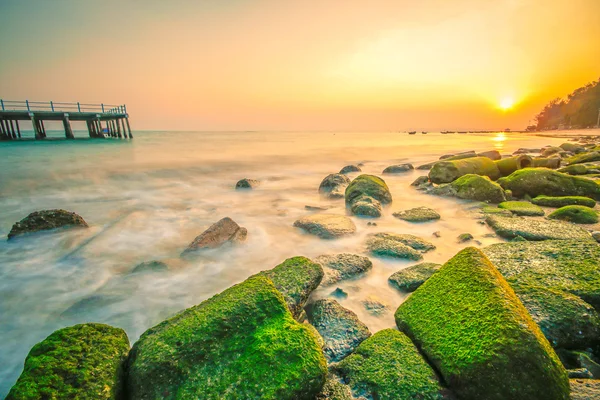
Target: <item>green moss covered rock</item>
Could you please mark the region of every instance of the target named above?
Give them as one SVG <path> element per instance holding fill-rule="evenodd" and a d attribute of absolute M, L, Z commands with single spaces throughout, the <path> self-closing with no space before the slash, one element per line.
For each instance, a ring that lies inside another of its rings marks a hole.
<path fill-rule="evenodd" d="M 402 291 L 408 292 L 412 292 L 420 286 L 442 266 L 440 264 L 432 263 L 421 263 L 403 269 L 396 272 L 388 278 L 388 282 L 393 286 Z"/>
<path fill-rule="evenodd" d="M 356 233 L 356 227 L 353 221 L 345 215 L 325 214 L 318 213 L 306 216 L 299 219 L 294 222 L 294 226 L 301 229 L 307 233 L 317 236 L 323 239 L 334 239 Z"/>
<path fill-rule="evenodd" d="M 492 203 L 498 203 L 506 201 L 505 193 L 501 186 L 486 177 L 473 174 L 467 174 L 457 179 L 451 183 L 443 185 L 433 188 L 428 191 L 429 194 L 455 197 L 468 200 L 484 201 Z"/>
<path fill-rule="evenodd" d="M 384 329 L 362 342 L 354 352 L 336 365 L 334 369 L 351 388 L 355 396 L 373 399 L 442 399 L 443 388 L 433 370 L 420 354 L 415 346 L 406 335 L 394 329 Z"/>
<path fill-rule="evenodd" d="M 573 224 L 567 222 L 552 220 L 536 220 L 518 216 L 510 217 L 499 215 L 486 215 L 486 223 L 500 236 L 506 239 L 513 239 L 519 237 L 524 239 L 533 241 L 552 240 L 564 240 L 577 239 L 587 241 L 592 239 L 591 234 L 586 230 Z"/>
<path fill-rule="evenodd" d="M 540 207 L 529 202 L 523 201 L 506 201 L 508 202 L 503 202 L 498 205 L 499 208 L 509 210 L 513 214 L 520 216 L 542 216 L 546 213 Z"/>
<path fill-rule="evenodd" d="M 56 331 L 32 348 L 25 361 L 23 372 L 7 396 L 6 400 L 51 399 L 120 399 L 123 393 L 123 365 L 129 350 L 129 343 L 126 333 L 121 329 L 102 324 L 88 323 L 64 328 Z"/>
<path fill-rule="evenodd" d="M 395 316 L 398 327 L 411 338 L 441 374 L 458 397 L 465 399 L 535 399 L 541 396 L 545 399 L 569 399 L 569 389 L 567 373 L 554 351 L 513 291 L 505 280 L 482 252 L 472 247 L 463 250 L 451 259 L 410 296 L 397 310 Z"/>
<path fill-rule="evenodd" d="M 587 168 L 585 165 L 577 164 L 573 164 L 575 165 L 570 165 L 559 169 L 558 172 L 565 173 L 571 175 L 583 175 L 587 174 Z"/>
<path fill-rule="evenodd" d="M 494 161 L 486 157 L 473 157 L 459 160 L 447 161 L 441 161 L 434 164 L 429 173 L 429 179 L 434 183 L 439 184 L 452 182 L 462 176 L 469 174 L 473 174 L 487 176 L 494 180 L 500 177 L 500 173 Z"/>
<path fill-rule="evenodd" d="M 188 399 L 192 398 L 215 399 L 229 398 L 234 399 L 312 399 L 319 393 L 327 375 L 326 363 L 313 330 L 293 319 L 282 296 L 269 279 L 263 276 L 255 276 L 228 289 L 196 306 L 192 307 L 146 331 L 134 345 L 129 356 L 127 386 L 129 399 Z"/>
<path fill-rule="evenodd" d="M 517 171 L 507 177 L 499 179 L 498 182 L 504 189 L 511 190 L 516 197 L 522 197 L 526 195 L 533 197 L 541 195 L 552 196 L 580 196 L 589 197 L 597 200 L 600 199 L 600 186 L 595 182 L 589 179 L 569 175 L 543 168 L 526 168 Z"/>
<path fill-rule="evenodd" d="M 382 207 L 381 203 L 377 200 L 368 196 L 364 195 L 355 199 L 352 203 L 350 207 L 351 213 L 355 215 L 367 217 L 372 217 L 376 218 L 381 216 L 382 211 Z"/>
<path fill-rule="evenodd" d="M 550 214 L 547 218 L 558 220 L 566 221 L 579 224 L 593 224 L 598 222 L 598 215 L 596 211 L 591 208 L 585 206 L 575 205 L 569 205 L 560 208 Z"/>
<path fill-rule="evenodd" d="M 329 255 L 322 255 L 316 258 L 315 262 L 319 263 L 323 268 L 324 276 L 321 283 L 324 287 L 344 280 L 356 278 L 372 269 L 373 264 L 368 257 L 347 253 L 339 253 L 341 254 Z"/>
<path fill-rule="evenodd" d="M 591 162 L 600 160 L 600 152 L 596 151 L 592 151 L 590 152 L 586 152 L 580 153 L 574 156 L 570 157 L 566 160 L 568 164 L 575 164 Z"/>
<path fill-rule="evenodd" d="M 557 157 L 551 157 L 547 158 L 541 157 L 536 157 L 538 158 L 533 158 L 533 160 L 532 167 L 537 168 L 543 168 L 556 169 L 560 168 L 562 160 L 561 158 Z"/>
<path fill-rule="evenodd" d="M 413 209 L 405 210 L 393 213 L 394 217 L 410 222 L 425 222 L 430 221 L 437 220 L 441 218 L 439 213 L 431 208 L 425 207 L 418 207 Z"/>
<path fill-rule="evenodd" d="M 525 168 L 531 167 L 533 164 L 533 158 L 526 154 L 521 154 L 516 156 L 502 159 L 495 162 L 501 176 L 507 176 L 518 170 Z"/>
<path fill-rule="evenodd" d="M 341 382 L 336 376 L 329 375 L 326 382 L 323 387 L 321 392 L 317 396 L 315 400 L 354 400 L 351 392 L 349 387 Z"/>
<path fill-rule="evenodd" d="M 347 187 L 345 193 L 345 198 L 346 204 L 350 205 L 358 198 L 364 195 L 372 198 L 378 201 L 383 205 L 388 204 L 392 202 L 392 197 L 388 187 L 384 180 L 376 176 L 363 174 L 354 179 Z"/>
<path fill-rule="evenodd" d="M 337 174 L 331 174 L 325 177 L 321 183 L 318 190 L 320 194 L 326 197 L 334 199 L 340 198 L 344 197 L 345 190 L 350 183 L 350 179 L 345 175 L 341 173 Z"/>
<path fill-rule="evenodd" d="M 553 207 L 558 208 L 570 205 L 579 205 L 588 207 L 592 208 L 596 206 L 596 201 L 587 197 L 577 196 L 568 196 L 556 197 L 540 195 L 532 199 L 532 203 L 540 206 L 549 207 Z"/>
<path fill-rule="evenodd" d="M 586 151 L 586 148 L 576 143 L 564 142 L 566 143 L 561 144 L 559 147 L 566 151 L 571 152 L 576 154 L 581 153 Z"/>

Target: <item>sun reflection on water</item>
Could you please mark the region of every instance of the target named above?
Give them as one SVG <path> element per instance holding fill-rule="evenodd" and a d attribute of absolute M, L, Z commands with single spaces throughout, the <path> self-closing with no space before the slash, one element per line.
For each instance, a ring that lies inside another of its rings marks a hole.
<path fill-rule="evenodd" d="M 502 150 L 504 146 L 504 142 L 506 139 L 506 137 L 504 133 L 503 132 L 499 132 L 491 139 L 494 143 L 494 147 L 498 150 Z"/>

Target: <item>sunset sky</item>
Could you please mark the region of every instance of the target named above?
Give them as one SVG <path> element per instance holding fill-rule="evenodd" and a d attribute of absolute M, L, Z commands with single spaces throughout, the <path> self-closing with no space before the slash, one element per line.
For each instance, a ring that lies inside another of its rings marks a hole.
<path fill-rule="evenodd" d="M 215 130 L 330 130 L 483 129 L 524 128 L 546 102 L 600 77 L 600 0 L 453 0 L 336 1 L 234 0 L 227 1 L 143 0 L 0 0 L 0 98 L 12 100 L 40 100 L 127 103 L 134 129 Z"/>

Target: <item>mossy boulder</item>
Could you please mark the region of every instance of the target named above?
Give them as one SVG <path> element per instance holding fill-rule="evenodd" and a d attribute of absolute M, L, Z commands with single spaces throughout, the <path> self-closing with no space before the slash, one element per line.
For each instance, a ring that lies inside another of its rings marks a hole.
<path fill-rule="evenodd" d="M 542 149 L 541 154 L 542 157 L 548 157 L 552 155 L 560 153 L 564 151 L 561 147 L 549 146 Z"/>
<path fill-rule="evenodd" d="M 504 209 L 496 207 L 488 206 L 483 206 L 480 211 L 484 216 L 491 215 L 498 215 L 510 217 L 513 215 L 511 211 Z"/>
<path fill-rule="evenodd" d="M 549 214 L 548 218 L 558 220 L 566 221 L 579 224 L 594 224 L 598 222 L 598 215 L 596 211 L 591 208 L 585 206 L 577 205 L 569 205 L 560 208 Z"/>
<path fill-rule="evenodd" d="M 547 158 L 541 157 L 537 157 L 539 158 L 533 158 L 533 160 L 532 167 L 537 168 L 543 168 L 556 169 L 560 168 L 562 160 L 558 157 L 551 157 Z"/>
<path fill-rule="evenodd" d="M 570 205 L 578 205 L 587 207 L 594 208 L 596 204 L 596 201 L 587 197 L 579 196 L 568 196 L 556 197 L 540 195 L 532 199 L 532 203 L 541 206 L 558 208 Z"/>
<path fill-rule="evenodd" d="M 567 163 L 571 165 L 596 161 L 600 161 L 600 152 L 596 151 L 590 151 L 592 152 L 588 152 L 580 153 L 566 159 Z"/>
<path fill-rule="evenodd" d="M 321 299 L 310 305 L 307 309 L 307 313 L 310 324 L 314 326 L 325 342 L 323 349 L 326 359 L 330 362 L 337 362 L 341 360 L 349 354 L 364 340 L 368 338 L 371 334 L 367 326 L 359 320 L 355 313 L 341 306 L 336 300 L 330 299 Z"/>
<path fill-rule="evenodd" d="M 324 276 L 324 271 L 320 264 L 316 263 L 305 257 L 300 256 L 290 258 L 286 260 L 272 269 L 264 271 L 258 274 L 269 278 L 275 286 L 282 294 L 291 313 L 296 318 L 300 315 L 310 295 L 320 284 Z"/>
<path fill-rule="evenodd" d="M 531 156 L 524 154 L 519 154 L 521 155 L 506 158 L 495 161 L 496 165 L 500 172 L 500 176 L 507 176 L 518 170 L 525 168 L 531 167 L 533 164 L 533 159 Z"/>
<path fill-rule="evenodd" d="M 413 165 L 409 163 L 406 163 L 404 164 L 393 165 L 386 168 L 382 171 L 382 174 L 394 174 L 407 172 L 415 169 Z"/>
<path fill-rule="evenodd" d="M 453 182 L 460 177 L 469 174 L 473 174 L 487 176 L 494 180 L 500 177 L 500 173 L 494 161 L 486 157 L 473 157 L 459 160 L 447 161 L 441 161 L 434 164 L 429 173 L 429 178 L 432 182 L 437 184 Z"/>
<path fill-rule="evenodd" d="M 373 254 L 378 256 L 398 258 L 405 258 L 419 261 L 422 257 L 421 252 L 425 253 L 436 248 L 433 244 L 417 236 L 409 234 L 381 233 L 372 234 L 367 237 L 367 249 Z"/>
<path fill-rule="evenodd" d="M 562 144 L 559 147 L 563 149 L 565 151 L 571 152 L 575 154 L 581 153 L 586 151 L 586 148 L 576 143 L 571 143 L 567 142 Z"/>
<path fill-rule="evenodd" d="M 36 232 L 61 228 L 84 227 L 88 227 L 88 225 L 82 217 L 75 213 L 60 209 L 52 209 L 32 212 L 29 215 L 13 225 L 8 235 L 8 240 L 18 236 Z"/>
<path fill-rule="evenodd" d="M 589 179 L 569 175 L 545 168 L 527 168 L 516 171 L 507 177 L 499 179 L 498 182 L 505 190 L 511 190 L 514 196 L 521 197 L 528 195 L 533 198 L 540 195 L 553 196 L 580 196 L 589 197 L 597 200 L 600 199 L 600 185 Z"/>
<path fill-rule="evenodd" d="M 398 327 L 410 337 L 441 374 L 451 389 L 462 399 L 528 399 L 539 398 L 543 392 L 543 399 L 569 399 L 569 389 L 567 373 L 550 345 L 504 278 L 481 251 L 471 247 L 463 250 L 451 259 L 410 296 L 397 310 L 395 316 Z"/>
<path fill-rule="evenodd" d="M 129 341 L 125 332 L 121 329 L 98 323 L 87 323 L 64 328 L 56 331 L 32 348 L 25 361 L 23 372 L 7 396 L 6 400 L 73 399 L 121 399 L 123 394 L 124 374 L 124 365 L 129 349 Z"/>
<path fill-rule="evenodd" d="M 498 203 L 506 201 L 505 193 L 501 186 L 486 177 L 473 174 L 468 174 L 456 179 L 453 183 L 438 186 L 428 191 L 429 194 L 444 196 L 449 196 L 467 200 L 484 201 L 492 203 Z"/>
<path fill-rule="evenodd" d="M 537 220 L 519 216 L 509 217 L 498 215 L 486 215 L 486 222 L 498 235 L 506 239 L 513 239 L 517 237 L 532 241 L 553 240 L 562 240 L 577 239 L 587 241 L 591 240 L 592 238 L 589 232 L 582 228 L 567 222 L 552 220 Z"/>
<path fill-rule="evenodd" d="M 546 213 L 540 207 L 536 205 L 526 201 L 507 201 L 499 204 L 498 206 L 499 208 L 509 210 L 513 214 L 520 216 L 542 216 Z"/>
<path fill-rule="evenodd" d="M 335 376 L 330 374 L 327 379 L 321 391 L 317 396 L 315 400 L 354 400 L 350 388 L 346 385 L 340 382 L 339 378 Z"/>
<path fill-rule="evenodd" d="M 339 173 L 342 174 L 344 174 L 356 172 L 360 172 L 362 171 L 360 167 L 356 165 L 347 165 L 341 169 Z"/>
<path fill-rule="evenodd" d="M 334 199 L 344 197 L 345 190 L 350 183 L 350 179 L 344 174 L 340 173 L 341 174 L 331 174 L 325 177 L 322 181 L 320 185 L 318 190 L 320 194 L 326 197 Z"/>
<path fill-rule="evenodd" d="M 354 179 L 347 187 L 345 193 L 345 200 L 347 205 L 351 205 L 356 199 L 362 196 L 370 197 L 385 205 L 392 202 L 392 197 L 388 187 L 384 180 L 376 176 L 363 174 Z"/>
<path fill-rule="evenodd" d="M 415 346 L 406 335 L 394 329 L 384 329 L 361 343 L 354 352 L 339 363 L 333 368 L 351 388 L 355 397 L 374 399 L 443 399 L 443 393 L 444 389 L 434 371 L 423 358 Z"/>
<path fill-rule="evenodd" d="M 573 164 L 575 165 L 570 165 L 559 169 L 558 172 L 565 173 L 571 175 L 583 175 L 587 174 L 588 169 L 585 165 L 579 164 Z"/>
<path fill-rule="evenodd" d="M 436 211 L 430 208 L 426 207 L 418 207 L 413 209 L 405 210 L 393 213 L 394 217 L 410 222 L 426 222 L 440 219 L 441 218 L 440 214 Z"/>
<path fill-rule="evenodd" d="M 458 160 L 468 158 L 472 158 L 477 156 L 476 152 L 472 150 L 468 150 L 470 151 L 466 151 L 455 154 L 449 154 L 443 155 L 438 159 L 441 160 Z"/>
<path fill-rule="evenodd" d="M 127 388 L 130 399 L 188 399 L 192 398 L 215 399 L 231 398 L 242 399 L 256 398 L 269 399 L 313 399 L 320 391 L 325 381 L 327 373 L 326 363 L 313 330 L 293 319 L 282 296 L 269 279 L 263 276 L 254 276 L 195 306 L 190 308 L 146 331 L 134 345 L 129 355 Z"/>
<path fill-rule="evenodd" d="M 413 292 L 438 270 L 441 268 L 441 265 L 436 263 L 431 263 L 425 262 L 408 267 L 398 271 L 391 275 L 388 279 L 389 283 L 401 291 L 408 292 Z"/>
<path fill-rule="evenodd" d="M 301 229 L 307 233 L 317 236 L 323 239 L 333 239 L 353 234 L 356 232 L 356 227 L 353 221 L 345 215 L 325 214 L 313 214 L 301 218 L 294 222 L 294 226 Z"/>
<path fill-rule="evenodd" d="M 499 151 L 497 150 L 489 150 L 491 151 L 486 151 L 478 153 L 477 152 L 477 156 L 482 157 L 486 157 L 491 159 L 495 161 L 496 160 L 500 160 L 502 157 Z"/>
<path fill-rule="evenodd" d="M 380 217 L 383 209 L 381 203 L 377 200 L 369 196 L 364 195 L 357 198 L 352 202 L 350 207 L 351 213 L 358 216 L 371 217 L 375 218 Z"/>
<path fill-rule="evenodd" d="M 323 267 L 324 277 L 321 284 L 324 286 L 328 286 L 344 280 L 356 278 L 371 270 L 373 265 L 371 261 L 368 257 L 347 253 L 339 253 L 341 254 L 327 255 L 322 255 L 316 258 L 315 262 L 319 264 Z"/>
<path fill-rule="evenodd" d="M 239 190 L 248 189 L 246 190 L 258 188 L 260 185 L 260 181 L 255 179 L 245 178 L 240 180 L 236 183 L 235 190 Z"/>

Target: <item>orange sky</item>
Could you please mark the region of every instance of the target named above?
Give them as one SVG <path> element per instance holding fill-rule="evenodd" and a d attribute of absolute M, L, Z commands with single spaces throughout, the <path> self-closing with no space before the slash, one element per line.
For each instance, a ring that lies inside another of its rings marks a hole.
<path fill-rule="evenodd" d="M 528 0 L 332 1 L 235 0 L 229 1 L 160 1 L 0 0 L 0 98 L 9 99 L 126 103 L 135 129 L 217 130 L 334 130 L 483 129 L 524 128 L 546 102 L 600 77 L 600 0 Z M 500 102 L 516 102 L 508 112 L 499 108 Z"/>

